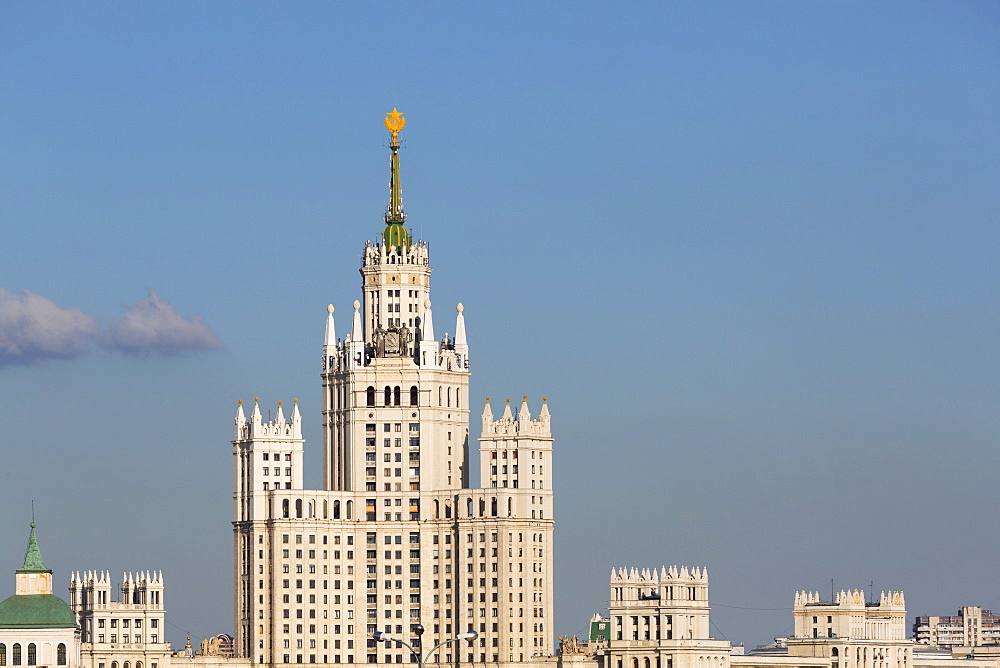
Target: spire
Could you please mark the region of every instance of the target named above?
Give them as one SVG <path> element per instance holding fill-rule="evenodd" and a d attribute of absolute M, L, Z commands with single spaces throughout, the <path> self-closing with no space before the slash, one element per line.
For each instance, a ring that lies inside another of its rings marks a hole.
<path fill-rule="evenodd" d="M 29 539 L 22 568 L 17 571 L 17 573 L 40 572 L 52 572 L 44 565 L 37 542 L 35 530 L 35 523 L 31 521 L 30 528 Z"/>
<path fill-rule="evenodd" d="M 251 422 L 257 425 L 261 424 L 262 418 L 261 412 L 259 406 L 259 398 L 255 397 L 254 402 L 254 407 L 251 416 Z"/>
<path fill-rule="evenodd" d="M 456 349 L 460 346 L 467 346 L 467 342 L 464 319 L 464 306 L 461 302 L 456 305 L 457 314 L 455 340 L 454 339 Z"/>
<path fill-rule="evenodd" d="M 531 420 L 530 413 L 527 402 L 527 395 L 522 395 L 522 403 L 519 412 L 518 417 L 518 421 L 523 422 L 527 422 Z"/>
<path fill-rule="evenodd" d="M 405 127 L 406 118 L 394 107 L 393 111 L 387 114 L 384 120 L 384 125 L 391 134 L 390 148 L 391 156 L 390 201 L 384 218 L 386 225 L 383 234 L 383 242 L 387 250 L 396 247 L 403 251 L 408 251 L 411 243 L 409 234 L 405 226 L 405 214 L 403 210 L 399 166 L 399 148 L 398 133 Z"/>
<path fill-rule="evenodd" d="M 359 342 L 363 341 L 362 326 L 361 316 L 359 311 L 361 304 L 359 300 L 355 300 L 353 303 L 354 311 L 352 323 L 351 338 L 352 342 Z"/>
<path fill-rule="evenodd" d="M 301 416 L 298 405 L 298 400 L 296 397 L 293 401 L 293 411 L 291 416 L 291 420 L 293 424 L 301 421 Z"/>
<path fill-rule="evenodd" d="M 326 326 L 324 344 L 326 354 L 330 354 L 333 349 L 334 351 L 336 344 L 336 337 L 334 319 L 334 306 L 330 303 L 327 308 L 328 316 L 326 322 Z"/>
<path fill-rule="evenodd" d="M 435 341 L 431 305 L 430 300 L 425 300 L 424 306 L 425 306 L 424 316 L 422 320 L 421 327 L 422 328 L 421 335 L 422 340 Z"/>
<path fill-rule="evenodd" d="M 277 401 L 277 410 L 274 422 L 275 425 L 281 425 L 285 424 L 285 420 L 283 411 L 282 406 L 282 401 Z"/>
<path fill-rule="evenodd" d="M 510 399 L 507 397 L 504 411 L 502 415 L 501 419 L 509 420 L 513 420 L 513 417 L 510 405 Z"/>

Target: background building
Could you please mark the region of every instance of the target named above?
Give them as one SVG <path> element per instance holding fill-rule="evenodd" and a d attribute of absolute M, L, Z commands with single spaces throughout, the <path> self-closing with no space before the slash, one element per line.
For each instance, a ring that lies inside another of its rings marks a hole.
<path fill-rule="evenodd" d="M 338 339 L 333 306 L 328 308 L 323 354 L 324 490 L 303 490 L 301 414 L 296 403 L 287 421 L 280 403 L 274 421 L 264 421 L 256 401 L 249 417 L 238 406 L 234 440 L 235 653 L 259 664 L 318 663 L 409 663 L 410 653 L 395 643 L 379 644 L 371 637 L 375 630 L 394 634 L 423 651 L 470 629 L 481 634 L 475 640 L 443 647 L 428 660 L 443 663 L 520 663 L 552 654 L 552 442 L 549 411 L 544 399 L 537 417 L 531 416 L 525 396 L 515 416 L 508 399 L 499 418 L 495 418 L 488 399 L 481 418 L 479 490 L 470 488 L 469 391 L 470 356 L 462 305 L 458 304 L 453 335 L 436 340 L 430 298 L 431 271 L 427 243 L 411 240 L 402 207 L 397 134 L 405 121 L 396 110 L 385 119 L 391 134 L 390 201 L 380 244 L 366 243 L 361 258 L 362 300 L 355 301 L 347 335 Z M 410 632 L 418 622 L 427 630 L 422 637 Z"/>
<path fill-rule="evenodd" d="M 997 645 L 1000 641 L 1000 616 L 994 616 L 990 610 L 984 610 L 978 606 L 962 607 L 955 616 L 916 616 L 912 629 L 914 638 L 917 643 L 947 648 L 956 647 L 977 647 L 987 645 Z"/>

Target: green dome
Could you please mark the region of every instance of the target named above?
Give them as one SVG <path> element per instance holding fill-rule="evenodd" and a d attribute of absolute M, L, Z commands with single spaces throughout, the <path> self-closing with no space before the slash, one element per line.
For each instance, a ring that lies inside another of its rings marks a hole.
<path fill-rule="evenodd" d="M 401 251 L 409 251 L 411 244 L 409 232 L 403 224 L 394 222 L 387 224 L 383 231 L 383 244 L 390 249 L 395 246 Z"/>
<path fill-rule="evenodd" d="M 14 595 L 0 602 L 0 628 L 73 628 L 77 627 L 75 616 L 66 602 L 54 594 L 37 594 L 35 595 Z"/>

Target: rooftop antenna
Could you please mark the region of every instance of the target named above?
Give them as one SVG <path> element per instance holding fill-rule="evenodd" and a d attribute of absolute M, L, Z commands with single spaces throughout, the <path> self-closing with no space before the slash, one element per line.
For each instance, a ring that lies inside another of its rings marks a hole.
<path fill-rule="evenodd" d="M 833 603 L 836 601 L 835 588 L 834 580 L 835 579 L 831 578 L 831 595 L 830 602 Z"/>
<path fill-rule="evenodd" d="M 35 521 L 34 505 L 34 501 L 32 498 L 31 503 L 31 519 L 33 525 Z"/>
<path fill-rule="evenodd" d="M 873 579 L 871 582 L 870 580 L 870 601 L 873 605 L 875 603 L 873 591 L 874 585 Z"/>

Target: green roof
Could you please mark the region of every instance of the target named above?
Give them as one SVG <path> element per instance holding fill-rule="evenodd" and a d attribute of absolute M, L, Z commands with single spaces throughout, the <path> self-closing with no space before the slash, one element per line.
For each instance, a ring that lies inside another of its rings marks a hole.
<path fill-rule="evenodd" d="M 73 628 L 77 627 L 75 616 L 66 602 L 54 594 L 37 594 L 35 595 L 18 595 L 12 596 L 0 602 L 0 629 L 5 628 Z"/>
<path fill-rule="evenodd" d="M 30 525 L 29 539 L 22 568 L 17 570 L 16 573 L 27 573 L 52 572 L 44 564 L 37 542 L 35 531 L 35 524 L 33 521 Z"/>

